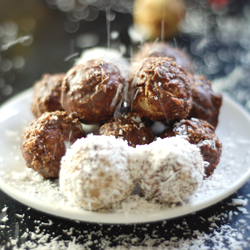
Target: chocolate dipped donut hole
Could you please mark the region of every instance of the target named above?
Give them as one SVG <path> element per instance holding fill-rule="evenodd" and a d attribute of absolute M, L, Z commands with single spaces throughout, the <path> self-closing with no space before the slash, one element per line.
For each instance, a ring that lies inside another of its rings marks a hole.
<path fill-rule="evenodd" d="M 140 64 L 136 65 L 130 76 L 130 91 L 131 99 L 133 99 L 132 108 L 133 111 L 138 113 L 141 117 L 149 119 L 153 121 L 161 121 L 167 123 L 179 120 L 186 118 L 190 110 L 192 101 L 189 79 L 185 70 L 179 66 L 171 59 L 167 57 L 158 58 L 156 57 L 150 57 L 142 60 Z"/>
<path fill-rule="evenodd" d="M 67 72 L 62 85 L 62 97 L 61 102 L 63 107 L 66 111 L 69 114 L 73 117 L 79 118 L 83 123 L 90 124 L 100 123 L 104 122 L 112 117 L 116 107 L 119 103 L 122 97 L 122 92 L 126 82 L 117 67 L 111 63 L 105 62 L 101 60 L 90 60 L 83 64 L 76 65 Z"/>
<path fill-rule="evenodd" d="M 205 174 L 207 177 L 213 174 L 214 171 L 220 160 L 221 155 L 222 151 L 222 144 L 217 136 L 214 132 L 214 127 L 206 121 L 197 119 L 195 117 L 191 119 L 184 119 L 179 122 L 176 122 L 173 127 L 168 127 L 161 133 L 160 137 L 163 138 L 175 136 L 177 135 L 183 137 L 191 143 L 196 145 L 200 148 L 203 159 L 205 161 L 208 163 L 205 167 Z"/>
<path fill-rule="evenodd" d="M 184 69 L 185 69 L 189 72 L 193 72 L 191 59 L 190 59 L 188 54 L 184 51 L 174 47 L 168 43 L 162 42 L 148 42 L 143 44 L 140 50 L 134 55 L 133 62 L 139 62 L 143 59 L 149 57 L 167 57 L 171 58 L 180 66 Z"/>
<path fill-rule="evenodd" d="M 189 119 L 193 117 L 207 121 L 209 123 L 215 128 L 217 127 L 220 110 L 222 103 L 222 95 L 219 93 L 215 93 L 212 89 L 211 82 L 207 80 L 204 76 L 200 75 L 195 75 L 189 74 L 190 81 L 190 85 L 192 97 L 192 107 L 187 118 Z"/>
<path fill-rule="evenodd" d="M 120 116 L 113 118 L 107 122 L 100 128 L 99 133 L 100 135 L 104 135 L 108 136 L 112 135 L 116 137 L 117 138 L 121 138 L 124 140 L 128 141 L 128 145 L 134 147 L 138 145 L 148 144 L 152 142 L 154 138 L 154 136 L 150 128 L 146 127 L 137 113 L 129 112 L 131 113 L 124 114 Z"/>
<path fill-rule="evenodd" d="M 56 74 L 52 75 L 48 74 L 44 74 L 41 80 L 35 82 L 34 87 L 33 95 L 31 103 L 31 110 L 36 119 L 37 118 L 40 117 L 43 113 L 47 112 L 51 112 L 59 110 L 59 111 L 63 111 L 63 109 L 61 105 L 61 89 L 62 81 L 64 77 L 65 74 L 61 73 L 62 74 Z"/>
<path fill-rule="evenodd" d="M 26 129 L 23 133 L 21 139 L 21 150 L 27 166 L 28 167 L 33 169 L 43 176 L 45 178 L 57 178 L 59 173 L 60 164 L 61 158 L 65 153 L 67 148 L 79 138 L 85 137 L 85 132 L 84 132 L 78 119 L 73 119 L 67 115 L 65 111 L 56 111 L 54 112 L 47 112 L 38 118 L 33 121 Z"/>

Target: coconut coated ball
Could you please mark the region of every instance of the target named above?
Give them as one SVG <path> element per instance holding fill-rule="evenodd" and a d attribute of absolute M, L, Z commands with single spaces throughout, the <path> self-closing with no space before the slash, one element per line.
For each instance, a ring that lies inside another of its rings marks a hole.
<path fill-rule="evenodd" d="M 89 49 L 83 51 L 79 58 L 75 61 L 75 65 L 82 64 L 90 60 L 97 59 L 101 59 L 106 62 L 110 62 L 114 64 L 117 68 L 118 67 L 121 73 L 123 78 L 128 79 L 128 78 L 130 71 L 130 65 L 127 59 L 122 56 L 120 52 L 114 49 L 101 47 L 97 47 Z"/>
<path fill-rule="evenodd" d="M 141 145 L 135 148 L 140 152 L 134 151 L 134 155 L 133 158 L 137 157 L 137 160 L 130 160 L 130 167 L 134 176 L 135 176 L 146 198 L 149 199 L 155 198 L 161 202 L 172 203 L 182 203 L 188 199 L 202 184 L 204 172 L 204 165 L 202 157 L 200 153 L 199 148 L 180 137 L 171 137 L 173 138 L 158 139 L 147 146 Z M 141 157 L 139 160 L 137 156 Z"/>
<path fill-rule="evenodd" d="M 86 210 L 98 210 L 102 208 L 107 208 L 123 200 L 130 195 L 134 187 L 134 183 L 128 168 L 128 146 L 126 142 L 121 139 L 117 139 L 113 136 L 100 136 L 88 135 L 87 137 L 76 141 L 67 152 L 63 158 L 61 163 L 60 180 L 60 188 L 63 194 L 72 202 Z"/>

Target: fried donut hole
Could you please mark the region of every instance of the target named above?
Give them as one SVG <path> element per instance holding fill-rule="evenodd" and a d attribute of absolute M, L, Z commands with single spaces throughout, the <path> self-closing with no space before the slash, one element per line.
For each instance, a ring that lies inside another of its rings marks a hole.
<path fill-rule="evenodd" d="M 152 133 L 150 128 L 146 127 L 144 123 L 141 120 L 140 116 L 136 113 L 130 112 L 132 113 L 123 114 L 114 118 L 113 118 L 106 123 L 100 128 L 99 133 L 101 135 L 107 135 L 105 136 L 113 135 L 117 138 L 121 138 L 128 141 L 128 145 L 134 147 L 137 145 L 148 144 L 152 142 L 154 138 L 154 136 Z"/>
<path fill-rule="evenodd" d="M 134 55 L 133 62 L 139 62 L 143 59 L 149 57 L 167 57 L 171 58 L 180 66 L 184 69 L 185 69 L 189 72 L 193 72 L 191 59 L 190 59 L 188 54 L 184 52 L 184 51 L 170 45 L 170 44 L 162 42 L 156 42 L 152 43 L 148 42 L 149 43 L 144 43 L 139 51 Z"/>
<path fill-rule="evenodd" d="M 43 75 L 42 79 L 38 81 L 34 84 L 34 88 L 33 95 L 31 103 L 31 110 L 36 119 L 37 118 L 40 117 L 43 113 L 47 112 L 51 112 L 59 110 L 59 111 L 63 111 L 63 109 L 61 105 L 61 89 L 62 81 L 64 77 L 65 74 L 56 74 L 52 75 L 48 74 L 44 74 L 46 75 Z"/>
<path fill-rule="evenodd" d="M 173 127 L 168 127 L 164 130 L 160 136 L 162 138 L 174 136 L 178 135 L 183 137 L 191 143 L 196 145 L 199 147 L 204 160 L 207 163 L 205 167 L 205 174 L 207 177 L 213 174 L 214 170 L 217 166 L 220 160 L 221 155 L 222 151 L 222 144 L 219 140 L 214 131 L 214 127 L 212 125 L 205 121 L 194 118 L 189 119 L 184 119 L 179 122 L 175 123 Z"/>
<path fill-rule="evenodd" d="M 27 167 L 32 168 L 45 178 L 54 178 L 58 177 L 60 165 L 61 157 L 65 154 L 67 146 L 73 143 L 79 138 L 85 136 L 85 132 L 84 132 L 78 119 L 73 119 L 67 115 L 65 111 L 56 111 L 51 113 L 47 112 L 45 113 L 30 124 L 23 133 L 21 139 L 21 150 L 24 158 L 26 162 Z"/>
<path fill-rule="evenodd" d="M 67 72 L 62 85 L 62 96 L 61 103 L 66 112 L 73 117 L 79 118 L 83 123 L 90 124 L 94 124 L 104 122 L 112 117 L 115 109 L 122 97 L 123 86 L 126 84 L 120 73 L 119 69 L 111 63 L 108 63 L 101 60 L 90 60 L 83 64 L 76 65 Z"/>
<path fill-rule="evenodd" d="M 136 173 L 135 169 L 132 169 L 133 174 L 137 176 L 137 180 L 144 194 L 146 199 L 150 199 L 155 198 L 161 202 L 174 203 L 184 203 L 201 185 L 203 180 L 204 170 L 204 164 L 199 148 L 180 137 L 173 137 L 164 139 L 158 138 L 157 140 L 146 146 L 144 145 L 136 147 L 135 154 L 139 153 L 139 155 L 134 155 L 133 158 L 140 157 L 144 160 L 139 160 L 139 164 L 135 162 L 134 166 L 139 167 L 139 169 Z"/>
<path fill-rule="evenodd" d="M 172 59 L 165 57 L 161 58 L 151 57 L 143 59 L 141 63 L 132 73 L 130 77 L 130 92 L 134 100 L 132 106 L 132 110 L 141 116 L 152 120 L 153 121 L 162 121 L 167 123 L 185 118 L 188 114 L 190 110 L 192 101 L 188 78 L 185 70 L 178 66 Z"/>
<path fill-rule="evenodd" d="M 206 80 L 206 79 L 203 75 L 198 76 L 196 75 L 194 76 L 190 74 L 189 73 L 191 91 L 193 103 L 192 101 L 192 107 L 189 114 L 187 118 L 189 119 L 193 117 L 207 121 L 209 123 L 215 128 L 217 127 L 220 110 L 222 103 L 222 94 L 213 92 L 211 84 L 211 82 Z"/>
<path fill-rule="evenodd" d="M 98 210 L 102 208 L 108 208 L 120 202 L 130 195 L 134 187 L 134 183 L 128 168 L 128 147 L 127 143 L 121 139 L 117 139 L 113 136 L 100 136 L 88 135 L 88 137 L 77 140 L 66 153 L 66 155 L 62 158 L 60 176 L 60 188 L 62 192 L 72 203 L 76 204 L 86 210 Z"/>

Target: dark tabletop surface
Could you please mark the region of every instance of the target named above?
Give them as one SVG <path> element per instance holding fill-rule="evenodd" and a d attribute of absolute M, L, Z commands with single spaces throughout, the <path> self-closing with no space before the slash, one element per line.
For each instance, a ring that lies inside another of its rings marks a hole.
<path fill-rule="evenodd" d="M 146 249 L 250 249 L 250 181 L 248 180 L 239 190 L 224 200 L 204 210 L 179 218 L 151 223 L 127 225 L 110 225 L 80 222 L 73 221 L 46 214 L 24 205 L 10 197 L 0 190 L 0 249 L 31 249 L 35 247 L 41 249 L 70 249 L 96 249 L 105 249 L 109 247 L 119 249 Z M 75 20 L 71 11 L 59 10 L 54 1 L 27 0 L 19 1 L 12 0 L 8 1 L 0 0 L 0 44 L 2 48 L 0 52 L 0 100 L 1 104 L 13 96 L 28 88 L 45 73 L 51 73 L 65 72 L 73 65 L 73 59 L 68 57 L 75 53 L 80 53 L 82 49 L 76 41 L 83 34 L 98 34 L 98 40 L 95 45 L 107 46 L 106 13 L 95 6 L 89 6 L 89 14 L 82 20 Z M 193 47 L 204 38 L 204 34 L 199 33 L 193 34 L 182 32 L 171 41 L 186 49 L 192 57 L 196 70 L 213 80 L 230 75 L 236 69 L 241 69 L 245 76 L 232 80 L 231 84 L 219 86 L 248 111 L 250 111 L 250 80 L 249 75 L 250 59 L 246 56 L 250 49 L 250 28 L 246 25 L 249 20 L 248 15 L 250 8 L 248 1 L 241 1 L 229 1 L 227 8 L 212 11 L 205 1 L 190 1 L 192 5 L 205 13 L 209 13 L 209 27 L 206 34 L 211 42 L 198 53 Z M 115 47 L 124 44 L 128 52 L 125 56 L 129 56 L 131 44 L 128 28 L 133 23 L 130 6 L 132 2 L 128 1 L 127 7 L 121 11 L 111 10 L 115 17 L 111 24 L 111 31 L 119 31 L 119 37 L 110 42 Z M 228 32 L 223 24 L 219 21 L 218 16 L 225 16 L 239 25 L 228 33 L 228 38 L 223 32 Z M 24 44 L 16 44 L 6 50 L 2 47 L 11 35 L 15 38 L 29 36 Z M 223 52 L 225 56 L 221 56 L 216 69 L 207 63 L 207 53 L 218 55 Z M 234 197 L 243 200 L 242 204 L 231 204 Z M 134 48 L 139 44 L 133 44 Z"/>

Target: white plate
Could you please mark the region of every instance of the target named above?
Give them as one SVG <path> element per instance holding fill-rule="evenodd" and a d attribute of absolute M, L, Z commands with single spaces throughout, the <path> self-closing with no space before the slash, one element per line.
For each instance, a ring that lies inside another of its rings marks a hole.
<path fill-rule="evenodd" d="M 148 212 L 135 214 L 120 213 L 116 212 L 111 213 L 89 212 L 81 209 L 68 206 L 61 206 L 58 200 L 57 205 L 44 201 L 44 196 L 49 192 L 45 190 L 43 195 L 39 194 L 35 194 L 22 188 L 22 183 L 16 186 L 11 184 L 6 177 L 13 171 L 21 173 L 27 170 L 20 151 L 20 136 L 23 130 L 33 119 L 30 109 L 30 103 L 32 91 L 30 89 L 13 98 L 3 105 L 0 110 L 0 153 L 0 188 L 9 195 L 15 199 L 23 203 L 36 209 L 53 215 L 75 220 L 102 223 L 120 223 L 122 224 L 148 222 L 173 218 L 191 213 L 207 207 L 225 198 L 241 187 L 247 181 L 250 176 L 249 147 L 250 149 L 250 118 L 248 113 L 244 111 L 242 107 L 229 98 L 228 96 L 224 95 L 223 104 L 220 115 L 220 120 L 216 132 L 223 144 L 223 152 L 221 161 L 211 179 L 207 180 L 205 184 L 206 191 L 202 190 L 193 196 L 189 203 L 184 205 L 173 208 L 166 208 L 152 212 Z M 20 182 L 20 180 L 15 181 Z"/>

